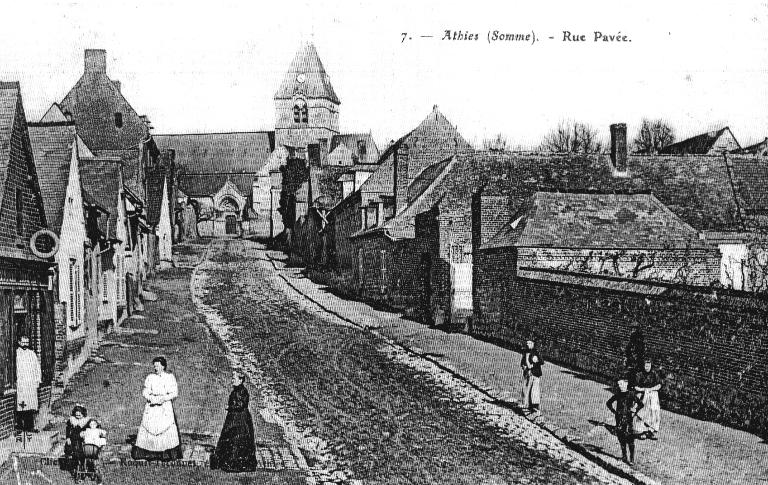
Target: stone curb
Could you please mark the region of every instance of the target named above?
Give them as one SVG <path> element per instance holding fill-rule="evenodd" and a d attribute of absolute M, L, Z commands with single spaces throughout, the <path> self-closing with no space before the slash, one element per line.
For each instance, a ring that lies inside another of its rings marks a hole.
<path fill-rule="evenodd" d="M 560 428 L 542 419 L 542 420 L 531 421 L 562 442 L 569 448 L 585 457 L 611 473 L 627 480 L 634 484 L 647 485 L 660 485 L 657 481 L 627 466 L 619 466 L 609 462 L 591 451 L 577 441 L 579 437 L 572 437 L 566 434 L 557 432 Z M 339 318 L 362 330 L 368 331 L 378 336 L 391 345 L 398 347 L 410 354 L 426 360 L 489 398 L 490 402 L 499 402 L 497 398 L 490 394 L 488 388 L 477 384 L 419 349 L 409 347 L 393 340 L 379 333 L 373 328 L 360 324 L 329 308 L 303 292 L 283 274 L 279 273 L 280 278 L 284 280 L 290 287 L 326 312 Z M 266 256 L 277 272 L 284 271 L 285 263 L 272 257 L 265 251 Z M 284 268 L 278 268 L 276 261 L 282 264 Z M 516 408 L 515 413 L 522 415 Z"/>

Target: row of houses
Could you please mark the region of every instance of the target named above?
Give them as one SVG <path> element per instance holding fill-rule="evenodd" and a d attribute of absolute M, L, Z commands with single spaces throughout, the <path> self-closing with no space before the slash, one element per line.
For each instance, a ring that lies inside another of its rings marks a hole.
<path fill-rule="evenodd" d="M 122 95 L 120 83 L 107 77 L 105 50 L 85 50 L 84 74 L 61 101 L 53 103 L 39 121 L 28 121 L 24 111 L 21 86 L 16 82 L 0 82 L 0 168 L 2 238 L 0 315 L 0 343 L 3 360 L 2 382 L 3 394 L 0 403 L 0 439 L 10 437 L 14 428 L 16 372 L 15 367 L 16 343 L 21 335 L 30 337 L 30 347 L 38 353 L 43 373 L 39 394 L 43 414 L 96 347 L 103 335 L 134 311 L 142 309 L 144 282 L 157 268 L 172 264 L 171 256 L 174 177 L 174 153 L 160 151 L 153 140 L 149 120 L 138 114 Z"/>

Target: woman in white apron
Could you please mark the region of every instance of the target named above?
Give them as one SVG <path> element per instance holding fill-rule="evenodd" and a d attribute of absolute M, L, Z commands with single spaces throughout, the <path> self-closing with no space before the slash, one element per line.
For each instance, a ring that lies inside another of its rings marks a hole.
<path fill-rule="evenodd" d="M 135 445 L 132 450 L 132 458 L 136 459 L 169 461 L 182 458 L 182 453 L 172 400 L 179 396 L 176 380 L 173 374 L 166 372 L 167 362 L 164 357 L 158 357 L 152 360 L 156 372 L 149 375 L 145 380 L 143 393 L 146 403 L 141 424 L 139 428 Z"/>

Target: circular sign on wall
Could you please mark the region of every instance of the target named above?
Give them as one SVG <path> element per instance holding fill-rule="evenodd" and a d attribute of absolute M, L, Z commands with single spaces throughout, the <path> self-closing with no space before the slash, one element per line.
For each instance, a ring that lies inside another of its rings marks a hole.
<path fill-rule="evenodd" d="M 41 229 L 34 233 L 30 239 L 30 251 L 36 256 L 42 259 L 46 259 L 55 255 L 59 247 L 59 238 L 53 231 L 46 229 Z"/>

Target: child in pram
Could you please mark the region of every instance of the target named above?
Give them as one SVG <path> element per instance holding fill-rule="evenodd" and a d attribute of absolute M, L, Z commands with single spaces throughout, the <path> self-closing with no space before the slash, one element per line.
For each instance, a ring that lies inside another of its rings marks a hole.
<path fill-rule="evenodd" d="M 80 433 L 83 440 L 83 451 L 84 461 L 78 469 L 76 477 L 76 482 L 88 478 L 94 479 L 97 483 L 101 483 L 102 478 L 98 464 L 99 453 L 106 444 L 106 431 L 101 428 L 97 420 L 91 418 L 85 430 Z"/>

